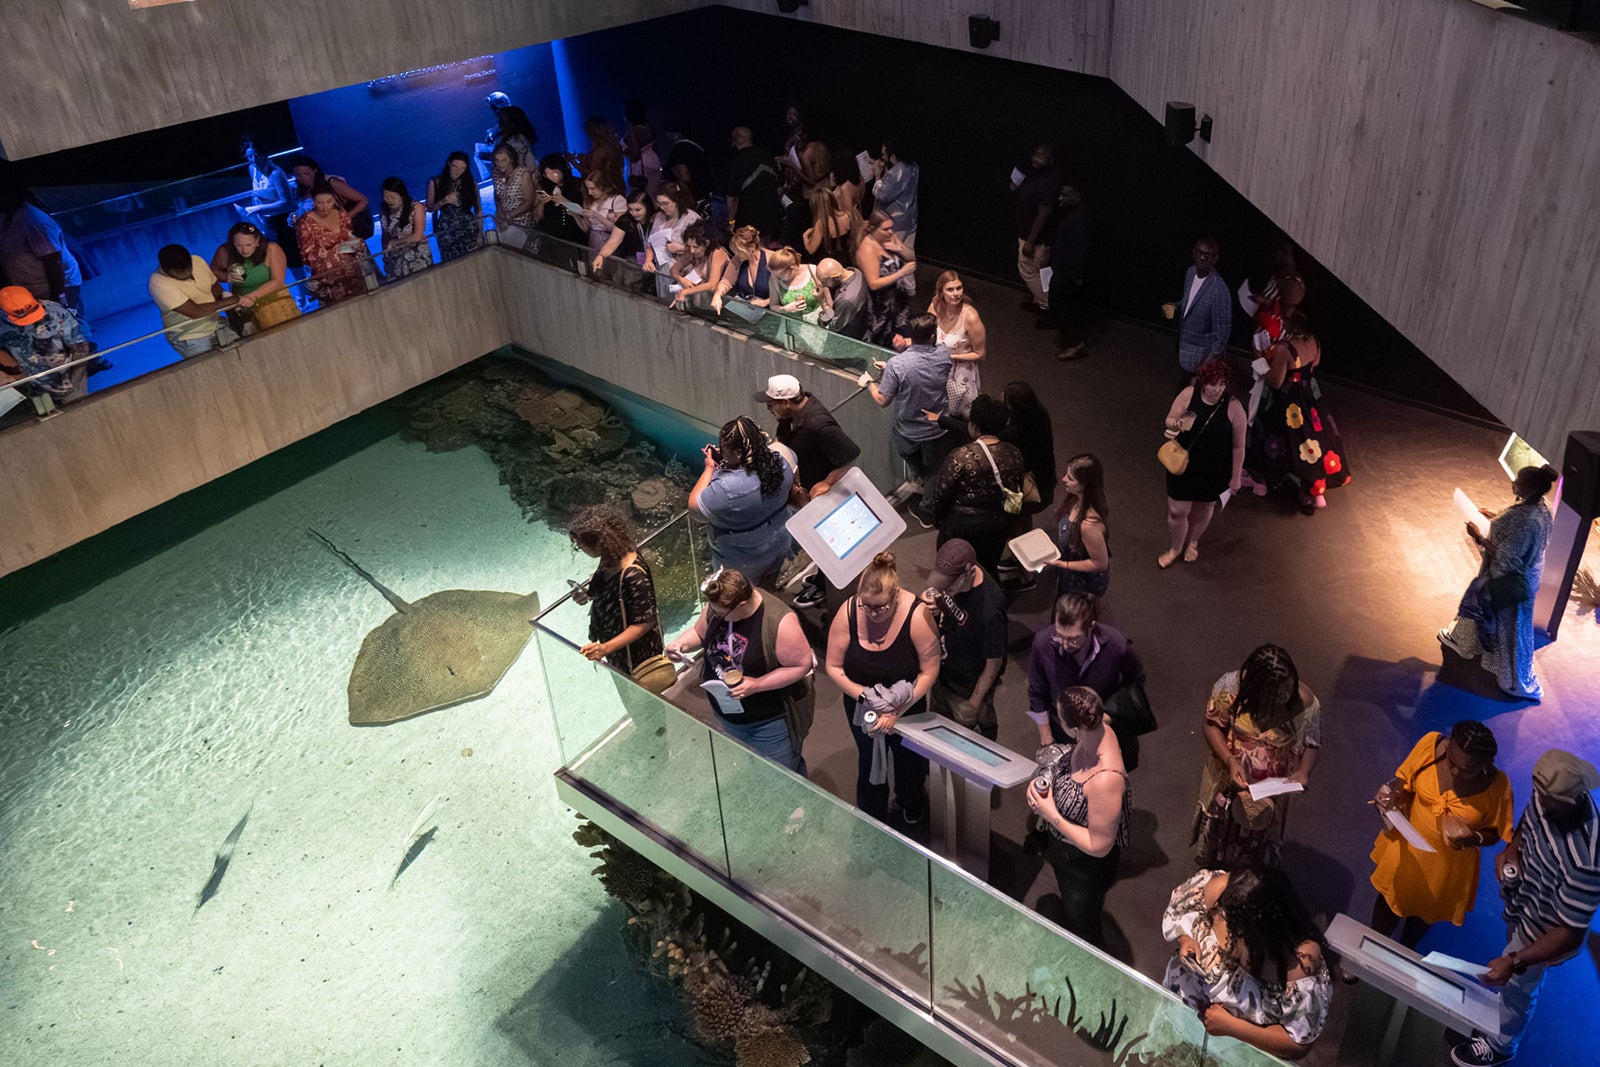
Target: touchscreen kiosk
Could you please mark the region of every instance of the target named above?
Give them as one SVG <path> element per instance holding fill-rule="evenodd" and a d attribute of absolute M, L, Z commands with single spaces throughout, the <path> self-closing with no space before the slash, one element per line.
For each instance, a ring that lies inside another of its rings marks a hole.
<path fill-rule="evenodd" d="M 861 572 L 876 554 L 890 547 L 905 530 L 905 521 L 859 468 L 852 468 L 841 477 L 828 492 L 810 502 L 790 517 L 786 524 L 788 531 L 811 558 L 833 586 L 844 589 Z"/>

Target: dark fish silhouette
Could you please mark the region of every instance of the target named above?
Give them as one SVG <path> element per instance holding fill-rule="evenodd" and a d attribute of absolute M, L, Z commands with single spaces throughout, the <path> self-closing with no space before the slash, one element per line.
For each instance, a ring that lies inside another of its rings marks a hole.
<path fill-rule="evenodd" d="M 216 895 L 230 862 L 235 847 L 247 823 L 251 809 L 247 810 L 227 836 L 217 852 L 210 877 L 202 889 L 195 909 L 195 913 Z"/>

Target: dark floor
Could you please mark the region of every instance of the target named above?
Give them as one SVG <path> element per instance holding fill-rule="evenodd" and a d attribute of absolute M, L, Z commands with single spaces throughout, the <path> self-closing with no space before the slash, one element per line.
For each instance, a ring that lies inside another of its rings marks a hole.
<path fill-rule="evenodd" d="M 1266 640 L 1285 645 L 1324 706 L 1324 747 L 1309 790 L 1291 816 L 1284 866 L 1321 917 L 1344 911 L 1365 922 L 1373 901 L 1368 854 L 1378 828 L 1365 802 L 1424 732 L 1478 717 L 1493 727 L 1521 809 L 1534 760 L 1547 747 L 1564 747 L 1600 761 L 1596 690 L 1600 677 L 1600 626 L 1572 617 L 1536 661 L 1547 696 L 1535 707 L 1469 693 L 1438 681 L 1442 652 L 1433 634 L 1448 620 L 1477 563 L 1449 501 L 1456 485 L 1487 506 L 1509 503 L 1509 485 L 1496 463 L 1503 435 L 1333 383 L 1325 391 L 1345 437 L 1353 477 L 1316 516 L 1303 516 L 1290 499 L 1243 497 L 1228 506 L 1205 537 L 1200 562 L 1160 571 L 1154 562 L 1166 543 L 1163 475 L 1154 458 L 1176 368 L 1171 336 L 1140 325 L 1104 321 L 1092 332 L 1089 357 L 1066 364 L 1054 360 L 1050 332 L 1033 329 L 1033 316 L 1018 309 L 1020 290 L 969 280 L 968 289 L 990 332 L 982 380 L 993 395 L 1017 377 L 1030 381 L 1053 415 L 1058 462 L 1084 450 L 1098 454 L 1107 469 L 1113 563 L 1106 618 L 1134 638 L 1148 663 L 1148 694 L 1163 726 L 1143 740 L 1141 766 L 1133 777 L 1133 840 L 1107 905 L 1111 950 L 1144 973 L 1159 978 L 1171 951 L 1160 935 L 1160 915 L 1173 888 L 1194 870 L 1187 842 L 1204 748 L 1199 730 L 1210 685 Z M 1588 953 L 1552 971 L 1518 1063 L 1587 1063 L 1578 1046 L 1600 992 L 1600 938 L 1591 936 Z M 1012 599 L 1013 652 L 1000 692 L 1001 742 L 1030 755 L 1038 745 L 1026 718 L 1025 637 L 1045 622 L 1049 599 L 1043 584 Z M 994 814 L 992 884 L 1032 905 L 1056 892 L 1050 869 L 1020 849 L 1027 806 L 1013 789 Z M 812 779 L 845 799 L 853 798 L 855 761 L 837 690 L 820 675 L 818 715 L 806 749 Z M 1486 861 L 1478 910 L 1462 929 L 1436 928 L 1422 946 L 1486 961 L 1502 948 L 1494 881 Z M 899 546 L 903 585 L 920 590 L 934 550 L 934 533 L 913 525 Z M 1331 1023 L 1308 1063 L 1334 1063 L 1350 994 L 1340 986 Z M 1447 677 L 1478 686 L 1480 671 L 1457 662 Z M 1337 375 L 1338 353 L 1330 352 L 1326 368 Z"/>

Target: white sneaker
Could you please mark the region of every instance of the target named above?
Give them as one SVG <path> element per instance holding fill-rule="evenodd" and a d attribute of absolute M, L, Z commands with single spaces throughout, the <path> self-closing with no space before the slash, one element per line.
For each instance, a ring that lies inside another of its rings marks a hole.
<path fill-rule="evenodd" d="M 1452 632 L 1452 628 L 1447 627 L 1439 630 L 1436 636 L 1440 643 L 1463 658 L 1469 659 L 1473 656 L 1455 641 Z"/>

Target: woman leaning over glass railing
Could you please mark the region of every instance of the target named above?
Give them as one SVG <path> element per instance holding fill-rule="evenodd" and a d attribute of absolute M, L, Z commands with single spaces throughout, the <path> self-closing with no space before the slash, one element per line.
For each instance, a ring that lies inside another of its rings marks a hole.
<path fill-rule="evenodd" d="M 226 284 L 235 296 L 252 298 L 231 313 L 257 329 L 267 329 L 300 316 L 300 310 L 287 283 L 287 253 L 276 241 L 270 240 L 253 222 L 239 222 L 229 229 L 227 240 L 216 249 L 211 262 L 213 273 Z"/>

